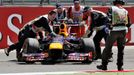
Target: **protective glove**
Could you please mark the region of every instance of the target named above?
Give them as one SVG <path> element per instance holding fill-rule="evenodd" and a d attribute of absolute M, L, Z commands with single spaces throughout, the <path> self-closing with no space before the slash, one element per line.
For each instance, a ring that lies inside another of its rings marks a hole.
<path fill-rule="evenodd" d="M 65 16 L 64 20 L 68 20 L 67 16 L 66 18 Z"/>
<path fill-rule="evenodd" d="M 105 27 L 107 28 L 104 28 L 105 33 L 107 33 L 107 35 L 110 31 L 109 28 Z"/>
<path fill-rule="evenodd" d="M 57 35 L 55 32 L 51 32 L 49 35 L 52 37 L 56 37 Z"/>
<path fill-rule="evenodd" d="M 92 31 L 88 30 L 86 32 L 82 37 L 84 38 L 88 37 L 88 34 Z"/>
<path fill-rule="evenodd" d="M 73 20 L 72 19 L 68 19 L 68 23 L 73 23 Z"/>
<path fill-rule="evenodd" d="M 102 26 L 96 27 L 92 30 L 94 30 L 99 31 L 105 28 L 107 26 L 103 25 Z"/>
<path fill-rule="evenodd" d="M 113 25 L 109 25 L 109 29 L 112 30 L 113 29 Z"/>
<path fill-rule="evenodd" d="M 80 22 L 79 26 L 84 26 L 86 24 L 85 21 L 81 21 L 83 22 Z"/>
<path fill-rule="evenodd" d="M 129 23 L 126 25 L 129 29 L 132 24 Z"/>

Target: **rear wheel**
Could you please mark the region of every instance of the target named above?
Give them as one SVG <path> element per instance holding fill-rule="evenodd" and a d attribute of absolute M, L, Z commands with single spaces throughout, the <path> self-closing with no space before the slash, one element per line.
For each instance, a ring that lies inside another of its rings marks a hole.
<path fill-rule="evenodd" d="M 93 40 L 90 38 L 83 38 L 82 41 L 82 47 L 83 45 L 82 50 L 85 50 L 82 52 L 87 53 L 89 53 L 90 57 L 89 55 L 86 60 L 81 63 L 91 63 L 93 61 L 95 52 L 95 48 Z"/>
<path fill-rule="evenodd" d="M 39 43 L 37 39 L 33 38 L 29 38 L 25 40 L 23 47 L 23 52 L 26 53 L 37 53 L 39 50 Z"/>
<path fill-rule="evenodd" d="M 37 53 L 39 50 L 39 43 L 37 39 L 33 38 L 27 38 L 24 43 L 23 48 L 22 54 L 23 53 L 28 53 L 26 54 L 31 53 Z M 33 61 L 24 61 L 28 64 L 33 64 L 35 62 Z"/>

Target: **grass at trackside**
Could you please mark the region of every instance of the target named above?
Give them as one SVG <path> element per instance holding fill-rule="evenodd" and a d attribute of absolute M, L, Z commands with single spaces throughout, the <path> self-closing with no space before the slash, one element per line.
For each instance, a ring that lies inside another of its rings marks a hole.
<path fill-rule="evenodd" d="M 74 75 L 134 75 L 134 72 L 127 72 L 123 73 L 125 72 L 121 72 L 119 73 L 120 72 L 116 73 L 118 72 L 112 73 L 113 72 L 109 73 L 110 72 L 104 73 L 105 72 L 101 73 L 97 72 L 99 73 L 85 73 L 81 74 L 83 73 L 79 74 L 71 74 Z"/>
<path fill-rule="evenodd" d="M 97 72 L 95 73 L 80 73 L 68 74 L 53 74 L 56 75 L 134 75 L 134 72 Z M 48 73 L 48 75 L 49 75 L 49 74 Z"/>

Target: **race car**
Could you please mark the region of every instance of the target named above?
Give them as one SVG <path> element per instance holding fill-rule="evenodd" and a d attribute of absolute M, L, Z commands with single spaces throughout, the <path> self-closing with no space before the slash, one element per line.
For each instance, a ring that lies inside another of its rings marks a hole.
<path fill-rule="evenodd" d="M 59 34 L 56 36 L 52 36 L 51 34 L 47 36 L 47 37 L 40 41 L 34 38 L 29 38 L 25 40 L 22 51 L 21 50 L 22 58 L 22 59 L 24 62 L 32 64 L 33 63 L 39 61 L 43 63 L 53 62 L 54 63 L 58 61 L 64 61 L 68 62 L 71 61 L 75 61 L 85 63 L 90 63 L 92 62 L 94 58 L 95 50 L 94 44 L 92 39 L 88 38 L 81 38 L 77 37 L 75 33 L 70 33 L 70 35 L 67 31 L 67 24 L 63 23 L 61 25 L 60 23 L 59 30 Z"/>

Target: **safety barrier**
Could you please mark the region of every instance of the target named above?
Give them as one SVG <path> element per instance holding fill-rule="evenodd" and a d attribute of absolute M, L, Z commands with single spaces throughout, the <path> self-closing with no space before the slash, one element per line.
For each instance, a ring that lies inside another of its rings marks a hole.
<path fill-rule="evenodd" d="M 1 12 L 0 13 L 0 20 L 1 18 L 0 23 L 0 48 L 4 48 L 13 43 L 17 42 L 17 36 L 19 32 L 19 31 L 23 26 L 24 24 L 37 17 L 41 15 L 47 14 L 49 11 L 54 9 L 54 7 L 0 7 Z M 127 34 L 128 43 L 126 44 L 130 45 L 134 45 L 134 17 L 133 13 L 134 11 L 134 7 L 124 7 L 128 10 L 130 17 L 130 18 L 133 24 L 130 28 L 128 33 Z M 104 7 L 105 6 L 101 7 L 93 7 L 93 9 L 96 9 L 101 11 L 106 12 L 108 7 Z"/>
<path fill-rule="evenodd" d="M 67 5 L 73 4 L 73 0 L 0 0 L 0 4 L 3 5 L 41 5 L 39 4 L 44 5 L 54 5 L 55 3 L 59 3 Z M 102 6 L 107 5 L 111 5 L 113 0 L 80 0 L 81 4 L 86 5 L 104 5 Z M 129 5 L 133 5 L 134 4 L 134 0 L 125 0 L 126 4 Z"/>

